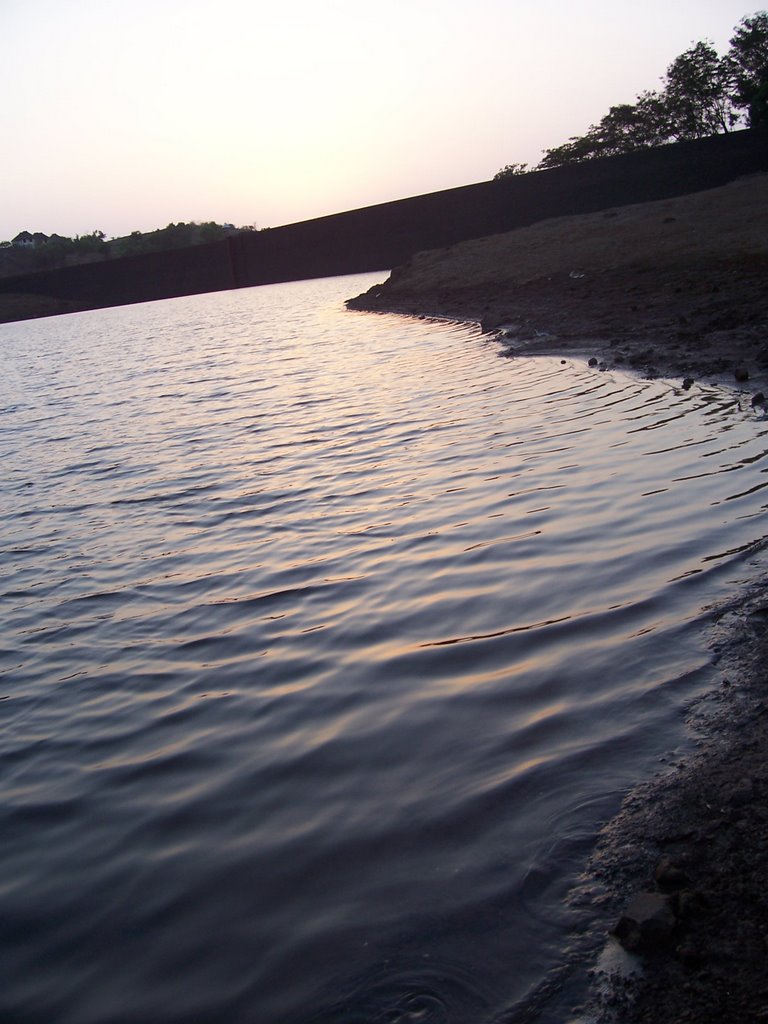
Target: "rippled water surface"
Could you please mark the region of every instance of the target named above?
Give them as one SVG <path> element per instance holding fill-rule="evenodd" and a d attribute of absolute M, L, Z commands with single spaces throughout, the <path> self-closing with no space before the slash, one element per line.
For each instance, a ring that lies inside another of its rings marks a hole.
<path fill-rule="evenodd" d="M 360 278 L 280 285 L 1 326 L 0 433 L 0 716 L 0 1016 L 26 1022 L 256 1022 L 266 1024 L 438 1022 L 481 1024 L 527 997 L 558 962 L 570 923 L 563 901 L 588 853 L 597 827 L 635 777 L 677 741 L 681 705 L 707 683 L 706 608 L 750 578 L 764 533 L 766 425 L 737 394 L 637 380 L 554 359 L 508 360 L 473 328 L 345 312 L 341 301 L 373 282 Z"/>

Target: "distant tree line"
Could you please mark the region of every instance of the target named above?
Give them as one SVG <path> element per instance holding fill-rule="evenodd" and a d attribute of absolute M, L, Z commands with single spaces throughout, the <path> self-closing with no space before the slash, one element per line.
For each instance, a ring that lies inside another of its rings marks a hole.
<path fill-rule="evenodd" d="M 235 227 L 230 224 L 211 222 L 169 223 L 166 227 L 147 232 L 134 231 L 128 235 L 107 240 L 105 233 L 99 230 L 72 238 L 55 234 L 49 236 L 42 233 L 20 232 L 13 240 L 0 242 L 0 277 L 120 257 L 181 248 L 220 240 L 236 233 L 255 230 L 252 226 Z"/>
<path fill-rule="evenodd" d="M 696 139 L 730 131 L 735 128 L 768 125 L 768 12 L 760 11 L 741 20 L 735 29 L 727 53 L 721 58 L 710 41 L 698 42 L 678 56 L 668 67 L 660 90 L 642 92 L 634 103 L 612 106 L 606 115 L 583 136 L 571 138 L 562 145 L 545 151 L 537 169 L 545 169 L 661 145 L 673 141 Z M 494 180 L 501 180 L 527 171 L 527 164 L 512 164 L 500 169 Z"/>
<path fill-rule="evenodd" d="M 114 239 L 109 244 L 116 256 L 131 255 L 182 248 L 192 245 L 218 241 L 235 233 L 254 230 L 252 226 L 234 228 L 231 224 L 220 224 L 211 221 L 202 223 L 192 222 L 169 223 L 166 227 L 143 233 L 135 231 L 127 236 Z"/>

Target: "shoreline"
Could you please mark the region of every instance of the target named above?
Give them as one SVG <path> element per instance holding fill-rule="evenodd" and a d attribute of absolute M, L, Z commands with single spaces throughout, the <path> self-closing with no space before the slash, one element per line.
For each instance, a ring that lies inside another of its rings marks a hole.
<path fill-rule="evenodd" d="M 349 309 L 478 322 L 484 332 L 497 334 L 511 356 L 552 355 L 596 359 L 598 365 L 658 377 L 702 380 L 765 390 L 768 378 L 768 174 L 756 174 L 706 192 L 583 215 L 558 218 L 503 234 L 420 254 L 392 272 L 388 280 L 347 301 Z"/>
<path fill-rule="evenodd" d="M 584 216 L 564 218 L 415 257 L 386 282 L 347 302 L 349 309 L 478 323 L 503 346 L 500 354 L 514 358 L 542 355 L 584 359 L 598 372 L 608 369 L 670 379 L 687 388 L 696 380 L 746 392 L 757 416 L 767 417 L 768 368 L 768 175 L 754 175 L 710 192 Z M 633 894 L 650 893 L 668 916 L 667 926 L 642 943 L 636 959 L 607 934 L 605 952 L 641 966 L 641 973 L 628 976 L 610 966 L 611 955 L 597 964 L 585 1003 L 573 1017 L 585 1022 L 722 1024 L 731 1020 L 746 1024 L 768 1020 L 768 700 L 768 581 L 762 544 L 750 553 L 756 576 L 724 606 L 711 610 L 713 663 L 719 681 L 694 707 L 687 723 L 694 736 L 694 750 L 663 774 L 638 783 L 625 798 L 617 815 L 600 831 L 585 876 L 599 891 L 594 917 L 618 922 Z"/>
<path fill-rule="evenodd" d="M 623 952 L 616 937 L 608 937 L 606 966 L 597 963 L 583 1021 L 645 1024 L 672 1021 L 718 1024 L 731 1020 L 746 1024 L 768 1018 L 768 980 L 765 969 L 768 941 L 768 584 L 763 575 L 730 602 L 713 610 L 712 646 L 719 682 L 691 706 L 685 722 L 694 739 L 694 749 L 661 773 L 636 785 L 626 796 L 618 813 L 602 828 L 585 873 L 602 890 L 601 914 L 618 923 L 634 893 L 649 892 L 668 900 L 674 916 L 670 933 L 655 935 L 635 957 Z"/>

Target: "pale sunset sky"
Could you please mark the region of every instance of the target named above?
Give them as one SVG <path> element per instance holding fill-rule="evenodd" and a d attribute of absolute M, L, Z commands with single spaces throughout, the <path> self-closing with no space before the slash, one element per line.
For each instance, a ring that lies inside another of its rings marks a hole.
<path fill-rule="evenodd" d="M 727 0 L 580 0 L 187 0 L 0 0 L 0 29 L 3 155 L 0 161 L 0 241 L 24 229 L 72 236 L 102 229 L 109 237 L 166 226 L 171 221 L 210 220 L 267 227 L 484 180 L 510 161 L 536 164 L 545 149 L 583 132 L 615 103 L 632 102 L 641 90 L 656 88 L 668 64 L 692 43 L 708 38 L 722 54 L 740 18 L 761 8 Z"/>

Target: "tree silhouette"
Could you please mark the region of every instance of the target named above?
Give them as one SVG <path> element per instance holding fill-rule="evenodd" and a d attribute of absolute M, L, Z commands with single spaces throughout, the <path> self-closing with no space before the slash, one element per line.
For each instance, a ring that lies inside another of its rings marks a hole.
<path fill-rule="evenodd" d="M 694 139 L 729 131 L 738 119 L 729 90 L 730 78 L 727 58 L 721 59 L 710 42 L 699 42 L 676 58 L 667 69 L 663 103 L 667 116 L 671 137 L 675 139 Z"/>
<path fill-rule="evenodd" d="M 545 151 L 537 169 L 544 169 L 660 145 L 677 140 L 695 139 L 730 131 L 734 126 L 768 124 L 768 12 L 762 11 L 742 19 L 736 28 L 727 54 L 721 58 L 710 41 L 699 41 L 682 53 L 668 66 L 661 91 L 647 91 L 640 94 L 634 103 L 612 106 L 604 117 L 582 136 L 571 137 L 566 143 Z M 495 177 L 510 177 L 505 167 Z"/>
<path fill-rule="evenodd" d="M 732 97 L 734 106 L 744 111 L 749 126 L 768 123 L 768 12 L 763 11 L 741 20 L 730 42 L 730 49 L 726 58 L 733 89 Z"/>

